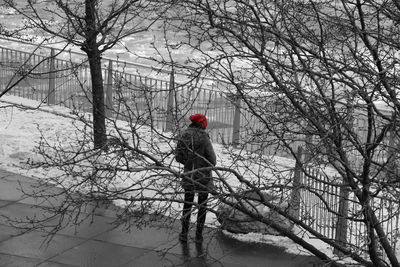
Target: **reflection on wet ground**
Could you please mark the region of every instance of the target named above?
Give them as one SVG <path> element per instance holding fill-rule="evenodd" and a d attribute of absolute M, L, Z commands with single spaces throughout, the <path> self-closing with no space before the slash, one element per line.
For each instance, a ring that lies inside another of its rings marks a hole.
<path fill-rule="evenodd" d="M 262 244 L 242 242 L 226 236 L 217 229 L 205 229 L 203 242 L 199 244 L 190 235 L 187 243 L 183 244 L 178 241 L 180 226 L 178 222 L 166 219 L 139 227 L 132 225 L 128 233 L 123 226 L 115 227 L 112 223 L 116 217 L 116 208 L 112 206 L 98 210 L 93 218 L 93 222 L 86 221 L 77 225 L 69 224 L 55 234 L 49 243 L 45 243 L 47 236 L 43 230 L 35 230 L 25 233 L 9 224 L 8 218 L 23 219 L 28 217 L 45 215 L 43 208 L 50 204 L 42 199 L 28 198 L 19 191 L 20 186 L 26 190 L 36 183 L 34 179 L 0 170 L 0 266 L 56 266 L 94 266 L 98 267 L 149 266 L 186 266 L 190 267 L 205 266 L 226 266 L 231 267 L 242 266 L 301 267 L 318 267 L 323 265 L 316 257 L 287 254 L 283 248 Z M 56 221 L 49 220 L 49 226 Z M 57 192 L 58 188 L 48 188 Z M 54 204 L 61 199 L 53 199 Z"/>

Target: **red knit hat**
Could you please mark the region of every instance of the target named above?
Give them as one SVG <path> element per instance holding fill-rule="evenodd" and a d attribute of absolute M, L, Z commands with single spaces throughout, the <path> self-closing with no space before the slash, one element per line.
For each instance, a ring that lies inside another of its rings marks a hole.
<path fill-rule="evenodd" d="M 197 124 L 201 126 L 201 127 L 205 129 L 207 126 L 207 121 L 206 117 L 202 114 L 198 113 L 199 114 L 194 114 L 189 117 L 189 118 L 192 122 Z"/>

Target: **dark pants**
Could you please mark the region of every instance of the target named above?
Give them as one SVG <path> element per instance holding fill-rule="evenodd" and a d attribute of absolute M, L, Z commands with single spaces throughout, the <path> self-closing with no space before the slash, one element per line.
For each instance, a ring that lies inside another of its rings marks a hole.
<path fill-rule="evenodd" d="M 196 237 L 198 238 L 202 237 L 202 234 L 205 222 L 206 216 L 207 206 L 208 190 L 201 191 L 189 190 L 185 189 L 184 203 L 182 221 L 182 234 L 187 235 L 189 229 L 191 212 L 192 207 L 196 191 L 198 195 L 198 203 L 199 207 L 197 219 Z"/>

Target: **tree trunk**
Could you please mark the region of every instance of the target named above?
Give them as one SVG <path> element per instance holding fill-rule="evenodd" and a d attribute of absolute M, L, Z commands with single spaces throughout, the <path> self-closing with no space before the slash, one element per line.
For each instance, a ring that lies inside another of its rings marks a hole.
<path fill-rule="evenodd" d="M 104 148 L 106 142 L 105 111 L 103 79 L 101 69 L 101 56 L 96 39 L 97 39 L 98 31 L 96 27 L 96 0 L 85 0 L 85 17 L 86 27 L 85 31 L 86 37 L 86 41 L 82 48 L 88 56 L 91 76 L 92 89 L 93 123 L 94 149 Z"/>
<path fill-rule="evenodd" d="M 106 143 L 106 135 L 105 116 L 104 93 L 103 79 L 101 69 L 101 58 L 99 53 L 95 54 L 91 55 L 88 54 L 91 76 L 92 87 L 93 107 L 93 116 L 94 144 L 94 148 L 103 148 Z"/>

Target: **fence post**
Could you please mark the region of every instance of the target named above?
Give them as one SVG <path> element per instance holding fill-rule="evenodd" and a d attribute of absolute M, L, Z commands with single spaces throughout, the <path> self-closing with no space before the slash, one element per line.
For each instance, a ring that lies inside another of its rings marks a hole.
<path fill-rule="evenodd" d="M 396 159 L 395 158 L 397 143 L 395 139 L 397 127 L 396 123 L 393 129 L 390 130 L 389 135 L 388 147 L 386 152 L 388 161 L 386 173 L 385 172 L 386 175 L 389 179 L 389 181 L 394 181 L 398 175 Z"/>
<path fill-rule="evenodd" d="M 106 116 L 106 117 L 110 117 L 112 116 L 113 108 L 113 102 L 112 87 L 113 83 L 112 79 L 113 71 L 113 64 L 112 60 L 109 60 L 109 63 L 107 73 L 106 93 Z"/>
<path fill-rule="evenodd" d="M 239 144 L 240 140 L 240 109 L 241 103 L 239 95 L 236 95 L 235 98 L 236 98 L 235 101 L 234 106 L 235 104 L 234 119 L 233 123 L 232 142 L 233 146 L 237 146 Z"/>
<path fill-rule="evenodd" d="M 302 167 L 303 149 L 300 145 L 297 150 L 296 162 L 295 165 L 293 179 L 293 188 L 291 194 L 291 198 L 290 202 L 289 211 L 290 215 L 297 219 L 300 219 L 300 190 L 302 174 Z"/>
<path fill-rule="evenodd" d="M 335 239 L 341 246 L 346 246 L 347 240 L 348 221 L 347 218 L 349 206 L 349 199 L 350 189 L 346 184 L 344 179 L 342 177 L 342 184 L 340 188 L 339 197 L 339 203 L 337 219 L 335 230 Z M 348 116 L 349 126 L 353 129 L 354 121 L 353 111 L 354 106 L 352 98 L 349 97 L 346 101 L 347 101 L 346 106 Z M 335 248 L 334 249 L 334 254 L 338 256 L 345 256 L 342 252 Z"/>
<path fill-rule="evenodd" d="M 54 48 L 51 48 L 51 50 L 49 62 L 49 83 L 48 90 L 47 103 L 48 105 L 55 104 L 55 81 L 56 77 L 55 62 L 55 52 Z"/>
<path fill-rule="evenodd" d="M 167 110 L 166 109 L 167 114 L 166 121 L 166 131 L 173 131 L 174 125 L 174 116 L 173 112 L 174 106 L 175 86 L 174 77 L 174 70 L 172 69 L 170 76 L 170 83 L 168 95 Z"/>
<path fill-rule="evenodd" d="M 348 226 L 346 216 L 347 218 L 348 213 L 349 203 L 348 199 L 349 197 L 349 188 L 346 186 L 344 180 L 341 187 L 340 188 L 340 193 L 339 206 L 337 220 L 335 236 L 335 240 L 340 244 L 345 245 L 347 241 L 347 230 Z M 335 248 L 334 250 L 334 254 L 339 256 L 343 256 L 343 253 Z"/>

